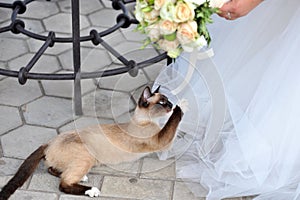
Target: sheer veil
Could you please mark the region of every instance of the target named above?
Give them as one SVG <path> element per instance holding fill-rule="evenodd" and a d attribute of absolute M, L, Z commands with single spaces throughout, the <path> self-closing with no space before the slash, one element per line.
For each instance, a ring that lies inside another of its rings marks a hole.
<path fill-rule="evenodd" d="M 189 110 L 184 116 L 177 139 L 170 151 L 159 154 L 162 160 L 176 155 L 177 161 L 177 176 L 185 180 L 196 196 L 205 196 L 209 199 L 218 199 L 237 196 L 258 195 L 255 199 L 297 199 L 300 189 L 300 147 L 299 143 L 300 139 L 300 75 L 300 0 L 270 0 L 265 1 L 247 16 L 234 21 L 226 21 L 216 16 L 213 24 L 209 27 L 212 38 L 212 47 L 215 55 L 205 57 L 201 56 L 204 52 L 199 52 L 195 66 L 190 61 L 194 54 L 184 53 L 173 63 L 162 70 L 155 83 L 154 87 L 162 85 L 161 89 L 175 102 L 183 98 L 187 99 L 189 103 Z M 186 86 L 178 92 L 173 92 L 186 80 Z M 194 68 L 192 77 L 186 79 L 190 67 Z"/>

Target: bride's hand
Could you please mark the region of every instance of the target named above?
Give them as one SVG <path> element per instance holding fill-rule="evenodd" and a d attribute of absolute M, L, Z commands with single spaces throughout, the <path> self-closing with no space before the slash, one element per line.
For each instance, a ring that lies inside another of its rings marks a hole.
<path fill-rule="evenodd" d="M 263 1 L 264 0 L 231 0 L 224 4 L 220 9 L 220 11 L 219 16 L 223 17 L 229 20 L 233 20 L 246 15 Z"/>

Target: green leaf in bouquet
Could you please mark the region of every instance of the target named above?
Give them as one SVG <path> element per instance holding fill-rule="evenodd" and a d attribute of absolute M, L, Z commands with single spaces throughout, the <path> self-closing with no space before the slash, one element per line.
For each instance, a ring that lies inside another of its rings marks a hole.
<path fill-rule="evenodd" d="M 182 48 L 175 48 L 177 49 L 169 50 L 167 53 L 167 55 L 171 58 L 177 58 L 181 53 L 183 51 Z"/>
<path fill-rule="evenodd" d="M 174 41 L 176 38 L 176 32 L 174 32 L 174 33 L 162 36 L 165 37 L 163 38 L 169 41 Z"/>
<path fill-rule="evenodd" d="M 216 8 L 211 8 L 209 5 L 209 1 L 206 1 L 206 2 L 197 7 L 195 11 L 196 12 L 195 21 L 197 22 L 198 26 L 198 31 L 199 35 L 203 35 L 207 41 L 208 45 L 210 44 L 211 40 L 208 30 L 206 26 L 208 24 L 213 23 L 213 21 L 211 17 L 214 13 L 218 13 L 220 9 Z"/>
<path fill-rule="evenodd" d="M 143 13 L 144 12 L 147 13 L 145 12 L 150 12 L 154 9 L 152 7 L 148 6 L 146 7 L 141 9 Z"/>
<path fill-rule="evenodd" d="M 148 46 L 151 42 L 151 39 L 150 38 L 146 38 L 144 41 L 143 46 L 140 48 L 143 49 Z"/>
<path fill-rule="evenodd" d="M 143 34 L 147 33 L 146 32 L 145 30 L 145 26 L 143 26 L 140 22 L 135 29 L 134 30 L 134 31 L 139 32 Z"/>
<path fill-rule="evenodd" d="M 150 4 L 148 5 L 154 5 L 154 1 L 156 0 L 148 0 L 146 1 Z"/>

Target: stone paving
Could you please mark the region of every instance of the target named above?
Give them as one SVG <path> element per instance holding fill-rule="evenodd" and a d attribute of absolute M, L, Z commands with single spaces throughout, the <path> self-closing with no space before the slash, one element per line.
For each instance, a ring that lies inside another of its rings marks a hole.
<path fill-rule="evenodd" d="M 140 70 L 138 76 L 134 78 L 127 74 L 99 79 L 82 80 L 83 110 L 83 116 L 75 116 L 72 106 L 73 86 L 72 81 L 64 81 L 30 80 L 23 86 L 19 85 L 17 79 L 0 76 L 0 188 L 9 180 L 26 157 L 41 144 L 45 143 L 61 132 L 99 123 L 110 123 L 127 121 L 136 104 L 136 100 L 145 84 L 150 86 L 165 62 L 161 62 L 150 67 Z M 89 180 L 87 184 L 101 188 L 101 195 L 98 199 L 106 200 L 139 199 L 166 200 L 187 200 L 206 199 L 194 197 L 182 181 L 176 178 L 174 160 L 159 161 L 155 155 L 152 155 L 132 163 L 127 163 L 116 166 L 102 166 L 96 167 L 88 174 Z M 25 22 L 26 28 L 37 33 L 47 34 L 50 30 L 56 31 L 57 36 L 70 36 L 71 24 L 70 12 L 71 0 L 55 0 L 53 1 L 39 1 L 30 3 L 25 14 L 19 15 Z M 58 189 L 59 179 L 48 174 L 44 165 L 42 163 L 34 174 L 10 199 L 54 200 L 89 199 L 88 197 L 78 197 L 61 193 Z M 43 43 L 20 35 L 14 35 L 10 33 L 1 33 L 0 38 L 0 68 L 16 70 L 25 65 Z M 111 9 L 111 1 L 103 0 L 81 0 L 81 34 L 88 34 L 91 29 L 103 30 L 115 23 L 115 17 L 119 12 Z M 121 53 L 131 59 L 140 60 L 155 56 L 158 52 L 150 48 L 140 50 L 144 36 L 133 31 L 134 27 L 119 30 L 104 39 Z M 55 44 L 54 48 L 48 49 L 31 71 L 35 72 L 63 73 L 72 70 L 72 49 L 70 44 Z M 82 43 L 82 71 L 92 71 L 121 66 L 119 62 L 111 55 L 101 47 L 95 47 L 89 43 Z M 10 14 L 6 9 L 0 9 L 0 27 L 9 24 Z M 9 4 L 12 0 L 1 0 Z M 244 197 L 236 199 L 252 199 Z"/>

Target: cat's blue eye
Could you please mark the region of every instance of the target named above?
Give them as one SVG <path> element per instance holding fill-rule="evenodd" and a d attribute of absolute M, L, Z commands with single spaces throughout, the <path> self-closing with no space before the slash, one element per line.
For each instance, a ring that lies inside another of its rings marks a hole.
<path fill-rule="evenodd" d="M 160 99 L 159 104 L 164 105 L 166 104 L 166 101 L 165 100 L 161 100 Z"/>

